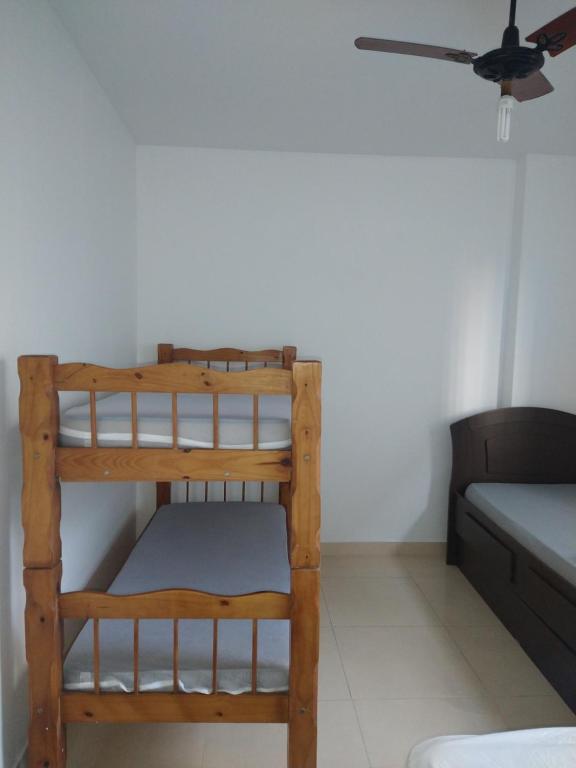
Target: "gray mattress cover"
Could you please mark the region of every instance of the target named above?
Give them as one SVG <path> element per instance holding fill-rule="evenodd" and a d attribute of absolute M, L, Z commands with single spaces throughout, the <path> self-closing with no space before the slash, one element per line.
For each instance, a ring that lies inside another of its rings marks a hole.
<path fill-rule="evenodd" d="M 240 502 L 169 504 L 158 510 L 108 591 L 114 594 L 128 594 L 179 587 L 227 595 L 264 591 L 290 592 L 290 570 L 288 560 L 285 509 L 277 504 Z M 220 620 L 218 636 L 218 691 L 236 694 L 251 691 L 252 625 L 251 620 Z M 139 689 L 143 691 L 171 691 L 173 686 L 172 620 L 140 620 Z M 100 684 L 103 691 L 117 692 L 133 690 L 133 622 L 124 620 L 100 620 Z M 180 690 L 187 692 L 212 693 L 212 620 L 179 620 L 180 653 Z M 258 624 L 258 690 L 262 692 L 285 691 L 288 687 L 289 621 L 260 620 Z M 93 687 L 92 622 L 87 622 L 73 644 L 64 664 L 64 684 L 66 689 L 91 691 Z"/>
<path fill-rule="evenodd" d="M 182 447 L 213 448 L 213 399 L 211 394 L 179 394 L 177 403 L 178 423 L 178 445 Z M 138 427 L 138 444 L 143 447 L 163 447 L 172 445 L 172 412 L 171 395 L 164 393 L 139 393 L 137 401 Z M 244 395 L 219 395 L 219 448 L 253 449 L 253 397 Z M 96 404 L 98 445 L 102 447 L 131 446 L 132 437 L 130 393 L 116 393 L 98 400 Z M 259 396 L 259 448 L 264 449 L 281 449 L 291 446 L 291 400 L 289 396 Z M 65 446 L 91 446 L 90 410 L 88 404 L 68 408 L 62 413 L 60 421 L 60 443 Z"/>
<path fill-rule="evenodd" d="M 504 530 L 566 580 L 576 586 L 576 484 L 529 484 L 475 483 L 468 487 L 465 494 L 467 499 Z"/>

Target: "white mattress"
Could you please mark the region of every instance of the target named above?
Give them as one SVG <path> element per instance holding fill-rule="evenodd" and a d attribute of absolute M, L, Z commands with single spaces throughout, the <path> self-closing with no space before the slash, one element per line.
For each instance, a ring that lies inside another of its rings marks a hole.
<path fill-rule="evenodd" d="M 213 397 L 207 394 L 178 394 L 178 447 L 213 448 Z M 237 395 L 220 395 L 219 400 L 219 448 L 253 449 L 253 405 L 251 396 Z M 138 444 L 143 447 L 163 447 L 172 445 L 172 406 L 170 394 L 156 393 L 139 393 L 138 398 Z M 131 405 L 129 393 L 116 393 L 98 400 L 96 404 L 98 445 L 103 447 L 130 446 L 132 442 L 131 419 Z M 290 446 L 291 438 L 290 414 L 291 402 L 289 396 L 259 396 L 259 449 L 282 449 Z M 60 427 L 60 444 L 66 446 L 78 446 L 87 447 L 91 446 L 91 433 L 89 404 L 72 407 L 62 413 Z"/>
<path fill-rule="evenodd" d="M 576 585 L 576 484 L 519 484 L 497 483 L 474 483 L 466 489 L 466 498 L 527 549 L 572 584 Z"/>
<path fill-rule="evenodd" d="M 576 728 L 551 728 L 490 734 L 475 736 L 449 736 L 432 739 L 421 744 L 413 749 L 408 762 L 408 768 L 574 768 L 576 764 Z"/>
<path fill-rule="evenodd" d="M 226 595 L 265 591 L 290 592 L 290 571 L 288 559 L 285 509 L 277 504 L 229 502 L 169 504 L 158 510 L 109 590 L 112 594 L 128 594 L 179 587 Z M 251 620 L 220 620 L 218 635 L 218 691 L 236 694 L 251 691 L 252 625 Z M 103 692 L 133 691 L 133 622 L 129 620 L 100 620 L 100 685 Z M 169 691 L 173 690 L 172 620 L 140 620 L 139 691 Z M 187 692 L 212 693 L 212 620 L 179 620 L 180 652 L 180 690 Z M 288 687 L 289 622 L 285 620 L 260 620 L 258 624 L 258 666 L 257 689 L 261 692 L 287 691 Z M 93 684 L 92 622 L 88 622 L 79 634 L 66 658 L 64 668 L 64 687 L 68 690 L 92 691 Z"/>

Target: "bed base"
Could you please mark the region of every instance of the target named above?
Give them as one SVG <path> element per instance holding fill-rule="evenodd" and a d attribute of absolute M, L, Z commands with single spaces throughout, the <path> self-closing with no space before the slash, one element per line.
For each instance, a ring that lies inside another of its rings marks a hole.
<path fill-rule="evenodd" d="M 122 370 L 79 364 L 60 365 L 54 356 L 29 356 L 18 359 L 21 384 L 20 413 L 24 476 L 22 500 L 24 535 L 24 582 L 26 590 L 26 650 L 29 669 L 29 700 L 30 714 L 28 760 L 29 768 L 64 768 L 66 764 L 65 724 L 69 722 L 274 722 L 288 723 L 288 768 L 316 768 L 317 684 L 319 642 L 320 410 L 321 365 L 317 362 L 295 362 L 291 347 L 282 352 L 248 353 L 230 349 L 208 353 L 208 359 L 245 361 L 243 372 L 226 363 L 224 371 L 165 361 L 158 365 Z M 60 482 L 154 481 L 164 488 L 174 481 L 199 482 L 253 481 L 278 481 L 281 501 L 286 506 L 291 574 L 291 594 L 266 592 L 248 595 L 224 596 L 179 589 L 118 596 L 100 592 L 61 593 Z M 252 692 L 231 696 L 217 691 L 218 621 L 222 619 L 253 619 Z M 213 620 L 213 693 L 193 694 L 178 691 L 178 620 L 188 618 Z M 164 694 L 138 691 L 139 620 L 146 618 L 164 618 L 173 620 L 174 689 Z M 99 620 L 106 618 L 132 619 L 134 624 L 134 690 L 130 693 L 106 693 L 99 689 Z M 258 620 L 283 617 L 291 622 L 289 681 L 288 693 L 271 694 L 256 692 Z M 94 688 L 91 693 L 64 691 L 62 624 L 64 619 L 91 620 L 94 633 Z M 177 393 L 210 392 L 214 403 L 214 449 L 178 449 L 177 444 Z M 137 392 L 172 392 L 174 436 L 172 448 L 150 450 L 137 447 Z M 97 446 L 96 392 L 124 391 L 132 393 L 133 446 L 124 450 Z M 228 393 L 251 395 L 254 399 L 254 446 L 252 451 L 221 450 L 218 446 L 218 398 Z M 258 449 L 258 397 L 281 394 L 292 397 L 292 439 L 289 451 L 270 451 Z M 59 391 L 87 392 L 92 409 L 92 444 L 90 448 L 62 448 L 58 447 Z M 264 355 L 279 366 L 251 370 L 249 364 Z M 196 361 L 195 351 L 173 350 L 173 360 Z"/>
<path fill-rule="evenodd" d="M 539 483 L 576 483 L 576 415 L 539 408 L 506 408 L 478 415 L 452 425 L 453 457 L 448 536 L 448 563 L 458 566 L 572 710 L 576 712 L 576 588 L 551 569 L 494 522 L 464 496 L 467 486 L 474 482 Z"/>

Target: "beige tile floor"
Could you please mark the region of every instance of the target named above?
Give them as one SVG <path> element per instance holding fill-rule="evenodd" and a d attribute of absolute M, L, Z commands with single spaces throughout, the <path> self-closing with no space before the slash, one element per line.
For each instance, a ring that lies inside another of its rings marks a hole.
<path fill-rule="evenodd" d="M 440 558 L 360 557 L 324 557 L 319 699 L 319 768 L 403 768 L 410 747 L 424 739 L 441 734 L 472 733 L 556 725 L 576 725 L 576 719 L 458 570 L 445 566 Z M 217 725 L 74 726 L 69 729 L 69 767 L 77 768 L 285 768 L 286 728 L 281 725 Z"/>

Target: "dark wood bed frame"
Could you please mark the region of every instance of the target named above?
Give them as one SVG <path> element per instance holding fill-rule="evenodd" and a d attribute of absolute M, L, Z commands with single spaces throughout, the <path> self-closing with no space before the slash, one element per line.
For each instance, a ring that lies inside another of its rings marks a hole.
<path fill-rule="evenodd" d="M 576 711 L 576 588 L 526 549 L 464 497 L 465 489 L 473 482 L 540 483 L 576 483 L 576 415 L 542 408 L 506 408 L 483 413 L 452 424 L 453 464 L 450 494 L 447 562 L 459 567 L 573 711 Z"/>

